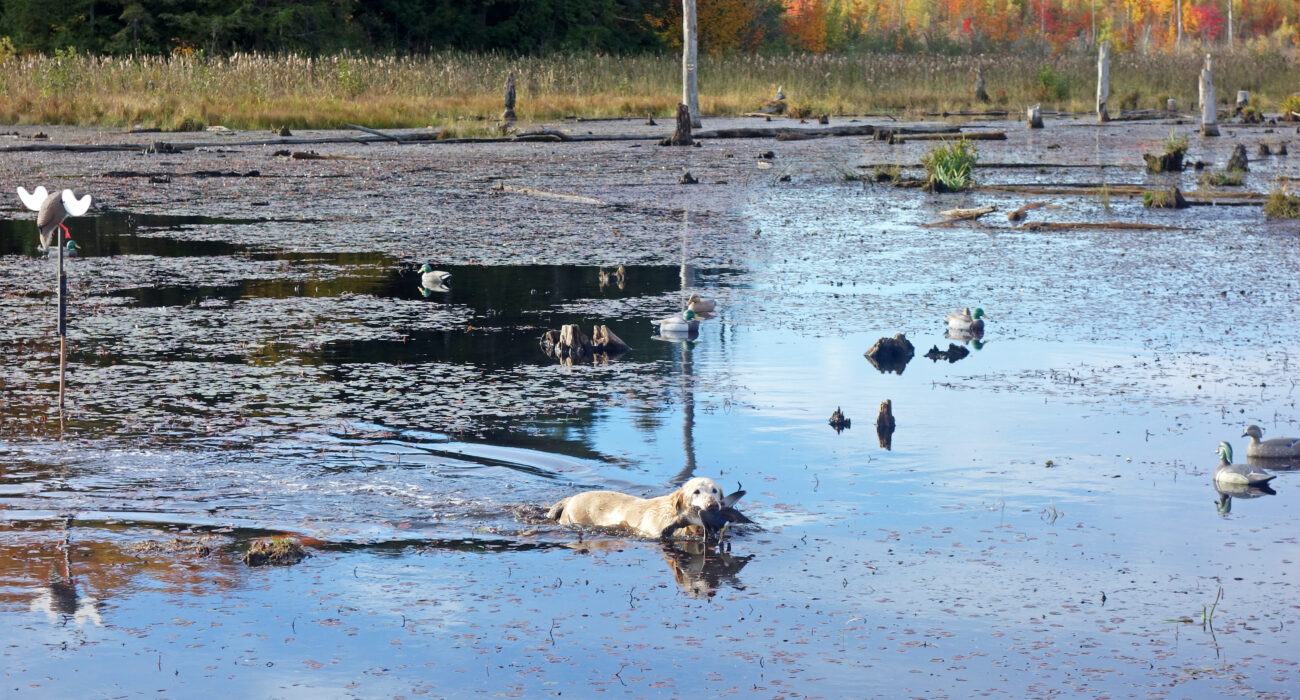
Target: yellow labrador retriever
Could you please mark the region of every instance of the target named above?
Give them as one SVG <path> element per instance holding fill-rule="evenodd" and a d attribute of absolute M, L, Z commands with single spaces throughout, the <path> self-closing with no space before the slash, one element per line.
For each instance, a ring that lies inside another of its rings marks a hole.
<path fill-rule="evenodd" d="M 563 524 L 572 524 L 627 528 L 644 537 L 659 538 L 665 534 L 665 530 L 678 523 L 683 513 L 694 507 L 709 511 L 722 509 L 724 497 L 720 488 L 712 479 L 697 477 L 687 481 L 673 493 L 663 496 L 645 499 L 614 491 L 587 491 L 563 499 L 553 505 L 546 516 Z"/>

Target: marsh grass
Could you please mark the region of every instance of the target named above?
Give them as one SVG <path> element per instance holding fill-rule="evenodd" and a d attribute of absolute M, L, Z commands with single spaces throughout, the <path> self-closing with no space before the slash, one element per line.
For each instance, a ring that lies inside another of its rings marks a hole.
<path fill-rule="evenodd" d="M 1287 194 L 1285 186 L 1272 190 L 1263 207 L 1266 218 L 1286 218 L 1291 219 L 1300 218 L 1300 198 Z"/>
<path fill-rule="evenodd" d="M 537 58 L 448 51 L 418 56 L 305 56 L 260 54 L 99 57 L 64 50 L 45 57 L 0 52 L 0 122 L 177 128 L 187 124 L 223 125 L 238 129 L 339 127 L 344 121 L 382 128 L 456 124 L 461 121 L 496 121 L 502 109 L 501 87 L 507 72 L 515 72 L 519 99 L 516 111 L 521 122 L 569 117 L 638 117 L 671 115 L 680 94 L 680 58 L 671 54 L 622 56 L 556 54 Z M 782 84 L 792 103 L 808 114 L 911 113 L 979 108 L 968 85 L 972 68 L 982 67 L 990 93 L 1010 105 L 1044 102 L 1044 107 L 1087 112 L 1091 107 L 1096 57 L 1080 54 L 1053 58 L 993 55 L 963 56 L 863 54 L 853 56 L 802 54 L 767 56 L 737 54 L 702 59 L 700 67 L 701 108 L 708 115 L 735 115 L 757 109 Z M 1112 58 L 1112 91 L 1156 94 L 1170 92 L 1183 104 L 1194 104 L 1200 55 L 1121 55 Z M 1291 79 L 1300 63 L 1293 55 L 1216 54 L 1216 76 L 1224 86 L 1251 84 L 1263 100 L 1271 96 L 1279 102 L 1294 89 Z"/>
<path fill-rule="evenodd" d="M 1201 174 L 1198 180 L 1199 184 L 1210 187 L 1231 186 L 1242 186 L 1244 174 L 1241 170 L 1231 170 L 1229 171 L 1207 171 Z"/>
<path fill-rule="evenodd" d="M 290 537 L 280 536 L 253 540 L 243 558 L 244 563 L 250 566 L 275 565 L 292 565 L 309 556 L 305 548 L 298 542 Z"/>
<path fill-rule="evenodd" d="M 973 185 L 973 168 L 978 159 L 978 154 L 972 143 L 964 138 L 953 142 L 946 141 L 935 147 L 921 159 L 921 163 L 927 173 L 927 190 L 933 192 L 961 192 Z"/>

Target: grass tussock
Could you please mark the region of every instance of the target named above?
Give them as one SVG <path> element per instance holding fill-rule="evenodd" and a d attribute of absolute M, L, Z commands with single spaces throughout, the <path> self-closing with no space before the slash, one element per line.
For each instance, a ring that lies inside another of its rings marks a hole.
<path fill-rule="evenodd" d="M 288 537 L 278 536 L 253 540 L 242 561 L 249 566 L 274 565 L 292 565 L 309 556 L 305 548 L 297 541 Z"/>
<path fill-rule="evenodd" d="M 1287 194 L 1285 187 L 1273 189 L 1264 205 L 1264 212 L 1267 218 L 1280 218 L 1293 219 L 1300 218 L 1300 197 Z"/>
<path fill-rule="evenodd" d="M 1212 187 L 1231 186 L 1241 186 L 1243 183 L 1244 173 L 1239 170 L 1230 170 L 1226 171 L 1207 171 L 1202 173 L 1198 179 L 1198 183 L 1204 186 Z"/>
<path fill-rule="evenodd" d="M 953 142 L 942 142 L 923 157 L 921 162 L 927 173 L 927 190 L 933 192 L 961 192 L 973 185 L 973 169 L 979 155 L 971 142 L 965 139 L 959 139 Z"/>
<path fill-rule="evenodd" d="M 502 110 L 501 92 L 506 73 L 515 72 L 519 100 L 516 110 L 521 123 L 565 117 L 670 117 L 680 94 L 679 57 L 671 54 L 624 56 L 562 54 L 530 56 L 444 51 L 418 56 L 308 56 L 256 54 L 104 57 L 64 50 L 48 56 L 24 56 L 0 50 L 0 122 L 15 124 L 70 124 L 178 128 L 190 124 L 222 125 L 236 129 L 339 127 L 344 121 L 382 128 L 456 125 L 460 121 L 496 121 Z M 904 114 L 988 108 L 974 100 L 968 85 L 972 69 L 982 68 L 989 92 L 1001 106 L 1042 102 L 1070 111 L 1091 110 L 1096 56 L 1084 53 L 1053 57 L 994 55 L 956 56 L 866 53 L 857 55 L 801 54 L 766 56 L 740 54 L 706 57 L 700 64 L 701 109 L 708 115 L 734 115 L 758 109 L 781 84 L 798 112 L 808 115 L 887 112 Z M 1197 55 L 1119 55 L 1111 58 L 1114 94 L 1162 94 L 1173 84 L 1183 91 L 1172 95 L 1182 104 L 1195 104 L 1195 77 L 1202 59 Z M 1292 91 L 1300 59 L 1293 55 L 1240 52 L 1215 57 L 1216 78 L 1229 85 L 1254 84 L 1261 99 L 1281 100 Z"/>

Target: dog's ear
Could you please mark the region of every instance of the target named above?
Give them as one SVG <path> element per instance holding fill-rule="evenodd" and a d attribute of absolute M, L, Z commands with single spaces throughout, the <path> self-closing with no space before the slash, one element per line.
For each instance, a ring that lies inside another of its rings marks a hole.
<path fill-rule="evenodd" d="M 674 508 L 674 513 L 680 515 L 686 508 L 687 503 L 685 494 L 682 488 L 678 488 L 670 497 L 670 505 Z"/>

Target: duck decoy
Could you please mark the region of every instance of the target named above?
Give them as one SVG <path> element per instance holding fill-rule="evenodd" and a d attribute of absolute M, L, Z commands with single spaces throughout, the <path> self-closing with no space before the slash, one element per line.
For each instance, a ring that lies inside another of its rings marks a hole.
<path fill-rule="evenodd" d="M 960 312 L 955 312 L 944 316 L 950 330 L 965 331 L 974 334 L 983 333 L 985 319 L 989 318 L 981 308 L 976 308 L 972 311 L 968 306 Z"/>
<path fill-rule="evenodd" d="M 1256 425 L 1248 425 L 1242 435 L 1244 437 L 1249 437 L 1251 441 L 1247 444 L 1246 451 L 1247 457 L 1288 459 L 1300 458 L 1300 438 L 1274 438 L 1267 440 L 1262 440 L 1262 429 Z"/>
<path fill-rule="evenodd" d="M 697 294 L 692 293 L 688 299 L 687 307 L 698 315 L 705 314 L 710 314 L 714 312 L 716 307 L 716 300 L 702 298 Z"/>
<path fill-rule="evenodd" d="M 77 200 L 72 190 L 66 189 L 59 193 L 48 193 L 43 186 L 39 186 L 29 193 L 24 187 L 18 187 L 17 192 L 24 205 L 30 210 L 38 212 L 37 223 L 41 250 L 47 251 L 57 244 L 53 233 L 58 228 L 62 228 L 66 235 L 71 235 L 63 221 L 69 216 L 83 216 L 92 204 L 92 198 L 88 194 Z"/>
<path fill-rule="evenodd" d="M 1217 451 L 1220 457 L 1220 462 L 1214 472 L 1214 481 L 1219 484 L 1257 486 L 1265 485 L 1276 476 L 1256 467 L 1245 465 L 1236 465 L 1232 464 L 1233 453 L 1230 445 L 1226 442 L 1220 442 Z"/>
<path fill-rule="evenodd" d="M 695 312 L 688 308 L 679 314 L 651 321 L 658 326 L 661 334 L 689 334 L 698 332 L 699 321 Z"/>
<path fill-rule="evenodd" d="M 421 286 L 426 289 L 433 291 L 447 291 L 446 283 L 452 274 L 439 270 L 434 270 L 429 264 L 423 264 L 419 270 L 421 277 Z"/>

